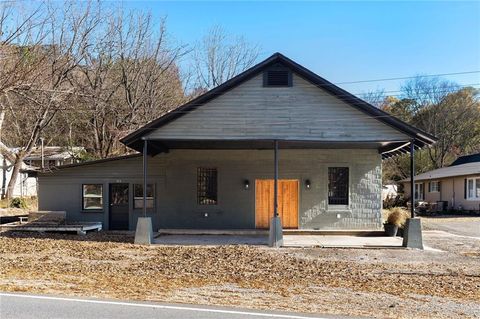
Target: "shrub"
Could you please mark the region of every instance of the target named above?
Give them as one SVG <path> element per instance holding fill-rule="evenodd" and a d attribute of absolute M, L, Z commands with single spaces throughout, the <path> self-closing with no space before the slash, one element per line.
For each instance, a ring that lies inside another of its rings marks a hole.
<path fill-rule="evenodd" d="M 399 206 L 406 206 L 408 201 L 408 198 L 405 198 L 403 194 L 398 194 L 400 195 L 387 197 L 384 201 L 383 199 L 383 208 L 388 209 L 393 208 Z"/>
<path fill-rule="evenodd" d="M 396 207 L 391 209 L 389 214 L 387 218 L 387 224 L 392 224 L 397 226 L 401 228 L 403 227 L 409 215 L 407 211 L 399 207 Z"/>
<path fill-rule="evenodd" d="M 16 197 L 18 198 L 13 198 L 10 202 L 10 207 L 13 208 L 19 208 L 24 209 L 28 208 L 27 202 L 24 198 L 20 198 Z"/>

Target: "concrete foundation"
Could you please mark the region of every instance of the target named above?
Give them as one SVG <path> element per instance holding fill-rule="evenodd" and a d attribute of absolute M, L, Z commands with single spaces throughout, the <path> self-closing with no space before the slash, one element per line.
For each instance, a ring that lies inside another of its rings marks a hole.
<path fill-rule="evenodd" d="M 407 219 L 404 231 L 403 246 L 409 248 L 421 249 L 422 250 L 424 249 L 423 245 L 422 234 L 421 222 L 420 218 L 410 218 Z"/>
<path fill-rule="evenodd" d="M 282 246 L 283 246 L 283 231 L 280 217 L 277 216 L 272 218 L 270 223 L 269 236 L 269 246 L 278 248 Z"/>
<path fill-rule="evenodd" d="M 153 234 L 152 221 L 150 217 L 139 217 L 137 223 L 134 243 L 136 244 L 140 244 L 149 245 L 153 243 Z"/>

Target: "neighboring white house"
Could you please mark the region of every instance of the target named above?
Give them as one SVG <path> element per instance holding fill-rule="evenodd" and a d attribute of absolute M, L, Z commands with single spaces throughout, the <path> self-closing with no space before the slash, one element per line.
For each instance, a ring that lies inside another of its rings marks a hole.
<path fill-rule="evenodd" d="M 36 177 L 29 177 L 27 173 L 22 171 L 33 170 L 37 170 L 42 168 L 42 153 L 40 147 L 34 149 L 30 155 L 26 157 L 23 164 L 13 192 L 13 197 L 36 196 L 37 194 L 37 181 Z M 67 150 L 67 148 L 55 146 L 48 146 L 43 149 L 44 163 L 44 168 L 68 164 L 72 164 L 78 162 L 75 155 L 84 150 L 84 147 L 73 147 Z M 13 164 L 0 153 L 0 196 L 4 196 L 13 171 Z M 16 152 L 18 148 L 11 148 L 11 152 Z"/>
<path fill-rule="evenodd" d="M 385 183 L 382 188 L 382 200 L 386 200 L 388 198 L 393 198 L 397 196 L 398 194 L 398 184 L 397 184 L 394 182 L 387 182 L 389 183 Z"/>

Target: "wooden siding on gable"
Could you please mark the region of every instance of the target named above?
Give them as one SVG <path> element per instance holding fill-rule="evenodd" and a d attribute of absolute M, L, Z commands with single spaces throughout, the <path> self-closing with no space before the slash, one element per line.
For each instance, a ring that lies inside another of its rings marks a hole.
<path fill-rule="evenodd" d="M 405 141 L 409 139 L 406 135 L 360 111 L 313 85 L 309 82 L 294 74 L 292 87 L 273 88 L 263 86 L 263 78 L 261 74 L 222 95 L 150 133 L 147 138 L 158 139 L 210 139 L 214 140 L 269 139 L 332 141 Z"/>

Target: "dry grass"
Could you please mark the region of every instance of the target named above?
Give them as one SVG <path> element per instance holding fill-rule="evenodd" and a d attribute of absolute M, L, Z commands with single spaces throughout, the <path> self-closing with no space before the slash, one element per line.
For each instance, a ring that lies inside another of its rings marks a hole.
<path fill-rule="evenodd" d="M 399 207 L 393 207 L 395 208 L 387 209 L 383 209 L 382 214 L 383 220 L 390 224 L 391 224 L 395 225 L 399 227 L 403 227 L 406 221 L 409 216 L 409 212 L 403 208 Z"/>
<path fill-rule="evenodd" d="M 36 210 L 38 207 L 38 198 L 35 196 L 30 196 L 28 197 L 22 197 L 22 199 L 26 202 L 27 206 L 27 209 L 34 210 Z M 11 200 L 3 199 L 1 199 L 0 202 L 0 208 L 10 208 L 10 206 Z"/>
<path fill-rule="evenodd" d="M 70 240 L 75 237 L 58 235 L 51 238 L 40 236 L 34 238 L 24 235 L 0 236 L 0 291 L 22 291 L 130 299 L 196 303 L 201 302 L 220 305 L 232 305 L 257 308 L 314 312 L 323 312 L 386 317 L 398 317 L 398 311 L 385 304 L 411 298 L 418 302 L 418 296 L 453 301 L 462 304 L 478 303 L 480 299 L 480 270 L 462 269 L 439 269 L 433 265 L 425 265 L 413 269 L 389 263 L 360 263 L 349 260 L 298 257 L 299 250 L 273 250 L 261 247 L 242 246 L 194 247 L 140 246 L 122 242 L 125 237 L 108 234 L 89 235 L 81 240 Z M 320 250 L 331 255 L 336 250 Z M 423 317 L 422 312 L 417 312 L 413 317 Z M 370 300 L 371 307 L 361 298 Z M 359 303 L 357 307 L 350 307 L 354 303 Z"/>

